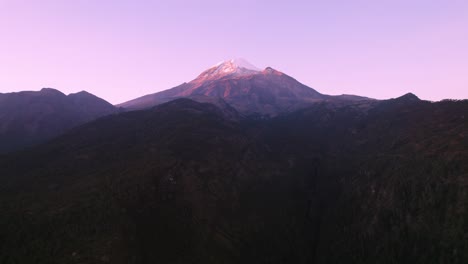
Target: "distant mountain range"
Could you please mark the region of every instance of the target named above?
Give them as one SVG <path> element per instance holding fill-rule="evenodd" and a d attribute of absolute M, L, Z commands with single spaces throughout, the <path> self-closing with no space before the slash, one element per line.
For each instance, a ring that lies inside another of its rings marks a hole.
<path fill-rule="evenodd" d="M 118 112 L 117 108 L 105 101 L 93 95 L 86 92 L 81 92 L 67 96 L 55 89 L 46 88 L 37 92 L 29 91 L 13 93 L 0 94 L 0 153 L 3 153 L 16 150 L 39 143 L 59 135 L 71 128 L 103 116 Z"/>
<path fill-rule="evenodd" d="M 141 97 L 116 106 L 112 105 L 104 100 L 84 91 L 76 94 L 65 95 L 58 90 L 47 88 L 37 92 L 28 91 L 16 93 L 0 94 L 0 154 L 18 150 L 40 143 L 59 135 L 72 128 L 100 117 L 120 111 L 128 111 L 146 109 L 179 98 L 187 98 L 200 102 L 207 102 L 217 105 L 226 113 L 261 118 L 267 118 L 294 111 L 309 106 L 314 103 L 327 101 L 344 104 L 357 101 L 372 101 L 369 98 L 351 95 L 331 96 L 322 94 L 287 75 L 269 67 L 264 70 L 260 70 L 245 60 L 239 59 L 234 59 L 219 63 L 200 74 L 196 79 L 171 89 Z"/>
<path fill-rule="evenodd" d="M 179 98 L 191 98 L 197 100 L 197 96 L 205 96 L 213 98 L 220 98 L 243 114 L 264 116 L 271 117 L 282 113 L 289 112 L 305 107 L 313 103 L 325 101 L 343 101 L 372 100 L 364 97 L 350 95 L 346 96 L 331 96 L 322 94 L 287 75 L 270 67 L 260 70 L 246 61 L 237 59 L 225 61 L 208 69 L 202 73 L 195 79 L 168 90 L 144 96 L 121 104 L 119 106 L 129 110 L 144 109 Z"/>
<path fill-rule="evenodd" d="M 468 100 L 432 102 L 425 101 L 410 93 L 395 99 L 377 100 L 352 95 L 332 96 L 322 94 L 271 68 L 259 70 L 245 61 L 234 60 L 221 63 L 207 70 L 194 80 L 172 89 L 146 96 L 115 106 L 85 92 L 67 96 L 54 89 L 0 95 L 0 149 L 11 153 L 0 155 L 0 263 L 168 263 L 370 263 L 445 263 L 468 264 Z"/>

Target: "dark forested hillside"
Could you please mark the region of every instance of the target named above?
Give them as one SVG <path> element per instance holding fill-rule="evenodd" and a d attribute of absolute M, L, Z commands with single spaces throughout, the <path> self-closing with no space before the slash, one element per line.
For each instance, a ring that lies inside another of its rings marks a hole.
<path fill-rule="evenodd" d="M 0 263 L 445 263 L 468 263 L 468 101 L 429 103 L 408 95 L 397 99 L 384 101 L 359 101 L 344 104 L 328 102 L 317 103 L 307 108 L 271 119 L 253 120 L 243 118 L 209 103 L 200 103 L 187 99 L 175 100 L 148 110 L 129 112 L 106 117 L 79 127 L 44 145 L 0 158 Z"/>

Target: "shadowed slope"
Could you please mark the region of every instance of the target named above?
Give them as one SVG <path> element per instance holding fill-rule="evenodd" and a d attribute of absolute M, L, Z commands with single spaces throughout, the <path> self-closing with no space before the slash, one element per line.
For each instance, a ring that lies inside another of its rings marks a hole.
<path fill-rule="evenodd" d="M 46 88 L 38 92 L 22 92 L 16 93 L 0 94 L 0 153 L 12 151 L 43 142 L 60 134 L 75 126 L 108 114 L 114 113 L 118 110 L 107 102 L 97 97 L 86 92 L 71 94 L 67 96 L 57 90 Z"/>
<path fill-rule="evenodd" d="M 380 102 L 356 102 L 352 104 L 318 103 L 290 114 L 267 120 L 228 118 L 223 110 L 214 105 L 185 99 L 175 100 L 148 110 L 130 112 L 106 117 L 73 130 L 59 138 L 39 147 L 0 159 L 0 227 L 0 261 L 7 263 L 98 263 L 104 261 L 115 263 L 427 263 L 464 263 L 468 260 L 467 149 L 468 141 L 467 102 L 447 102 L 433 103 L 402 98 Z"/>

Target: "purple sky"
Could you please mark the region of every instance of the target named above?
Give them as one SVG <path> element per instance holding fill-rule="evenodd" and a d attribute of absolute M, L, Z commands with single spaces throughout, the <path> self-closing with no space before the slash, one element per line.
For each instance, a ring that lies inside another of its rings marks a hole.
<path fill-rule="evenodd" d="M 233 1 L 209 0 L 126 1 L 112 0 L 0 0 L 0 93 L 24 90 L 38 90 L 43 87 L 52 87 L 68 93 L 86 90 L 113 103 L 118 103 L 147 94 L 167 89 L 194 78 L 202 71 L 224 59 L 242 57 L 261 68 L 271 66 L 326 94 L 355 94 L 378 98 L 389 98 L 412 92 L 425 99 L 438 100 L 445 98 L 468 98 L 468 0 L 339 0 L 315 1 L 237 0 Z"/>

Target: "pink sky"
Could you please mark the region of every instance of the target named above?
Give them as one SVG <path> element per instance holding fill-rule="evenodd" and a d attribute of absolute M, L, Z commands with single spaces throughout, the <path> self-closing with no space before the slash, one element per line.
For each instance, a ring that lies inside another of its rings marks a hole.
<path fill-rule="evenodd" d="M 86 90 L 113 103 L 119 103 L 147 94 L 167 89 L 194 78 L 202 71 L 223 59 L 242 57 L 261 68 L 270 66 L 286 73 L 320 92 L 328 94 L 355 94 L 382 99 L 396 97 L 408 92 L 413 92 L 423 99 L 436 100 L 447 98 L 468 98 L 468 0 L 381 0 L 280 1 L 248 0 L 226 1 L 193 0 L 152 1 L 86 0 L 0 0 L 0 93 L 27 90 L 38 90 L 44 87 L 52 87 L 68 93 Z"/>

